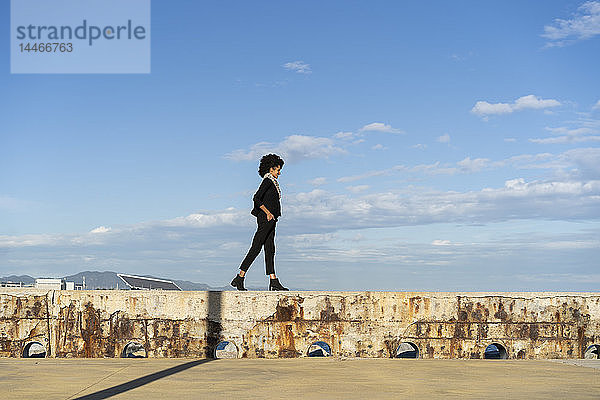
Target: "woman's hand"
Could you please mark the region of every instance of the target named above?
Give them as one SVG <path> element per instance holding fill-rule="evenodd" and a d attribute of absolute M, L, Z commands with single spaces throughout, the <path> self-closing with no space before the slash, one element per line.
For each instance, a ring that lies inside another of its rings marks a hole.
<path fill-rule="evenodd" d="M 274 215 L 263 205 L 262 206 L 261 204 L 260 209 L 264 211 L 267 217 L 267 220 L 270 221 L 274 219 Z"/>

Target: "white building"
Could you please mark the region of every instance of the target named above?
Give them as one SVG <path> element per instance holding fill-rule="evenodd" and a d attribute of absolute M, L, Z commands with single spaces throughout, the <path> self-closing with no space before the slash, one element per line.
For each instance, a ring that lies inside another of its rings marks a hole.
<path fill-rule="evenodd" d="M 12 288 L 23 287 L 32 287 L 35 285 L 31 284 L 25 284 L 22 282 L 15 282 L 8 281 L 4 282 L 0 282 L 0 287 L 8 287 Z"/>
<path fill-rule="evenodd" d="M 39 278 L 35 280 L 35 288 L 39 289 L 54 290 L 80 290 L 84 289 L 84 285 L 78 285 L 77 289 L 74 282 L 69 282 L 59 278 Z"/>
<path fill-rule="evenodd" d="M 62 279 L 52 278 L 37 278 L 35 281 L 35 288 L 40 289 L 55 290 L 59 290 L 63 289 L 63 281 Z"/>

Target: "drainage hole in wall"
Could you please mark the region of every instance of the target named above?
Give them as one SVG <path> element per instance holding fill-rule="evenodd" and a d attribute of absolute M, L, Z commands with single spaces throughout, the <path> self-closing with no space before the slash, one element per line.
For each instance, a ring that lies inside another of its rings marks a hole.
<path fill-rule="evenodd" d="M 144 347 L 140 342 L 132 341 L 127 344 L 123 350 L 121 357 L 124 358 L 146 358 L 147 354 Z"/>
<path fill-rule="evenodd" d="M 419 352 L 418 348 L 414 343 L 410 342 L 402 342 L 397 348 L 395 358 L 418 358 L 419 356 Z"/>
<path fill-rule="evenodd" d="M 221 341 L 216 347 L 214 357 L 217 359 L 234 359 L 238 358 L 238 351 L 237 347 L 233 342 L 227 341 Z"/>
<path fill-rule="evenodd" d="M 484 357 L 486 359 L 507 359 L 508 355 L 506 350 L 504 346 L 498 343 L 493 343 L 489 345 L 488 345 L 485 350 Z"/>
<path fill-rule="evenodd" d="M 331 356 L 331 347 L 326 342 L 322 341 L 317 341 L 310 346 L 308 350 L 308 356 L 311 357 L 326 357 Z"/>
<path fill-rule="evenodd" d="M 22 357 L 25 358 L 45 358 L 47 353 L 46 354 L 46 349 L 44 345 L 39 342 L 35 341 L 36 342 L 31 342 L 26 345 L 23 350 Z"/>
<path fill-rule="evenodd" d="M 589 346 L 586 350 L 584 354 L 584 358 L 587 359 L 599 359 L 600 357 L 600 345 L 594 344 Z"/>

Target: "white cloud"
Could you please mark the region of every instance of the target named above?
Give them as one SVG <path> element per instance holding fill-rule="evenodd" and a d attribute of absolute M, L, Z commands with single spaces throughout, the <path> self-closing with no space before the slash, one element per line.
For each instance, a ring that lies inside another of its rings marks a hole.
<path fill-rule="evenodd" d="M 451 241 L 447 240 L 441 240 L 437 239 L 431 242 L 433 243 L 430 243 L 434 246 L 448 246 L 452 244 Z"/>
<path fill-rule="evenodd" d="M 516 111 L 527 109 L 542 109 L 552 107 L 560 106 L 562 104 L 558 101 L 553 99 L 543 99 L 539 98 L 534 95 L 527 95 L 517 99 L 512 107 Z"/>
<path fill-rule="evenodd" d="M 471 173 L 480 171 L 482 169 L 493 166 L 497 166 L 497 163 L 493 163 L 488 159 L 479 158 L 473 159 L 468 157 L 452 165 L 453 164 L 441 164 L 439 161 L 431 164 L 421 164 L 410 167 L 403 165 L 397 165 L 390 168 L 379 170 L 372 170 L 361 174 L 341 177 L 337 179 L 338 182 L 345 183 L 380 176 L 387 176 L 399 172 L 403 173 L 437 175 L 454 175 L 460 173 Z"/>
<path fill-rule="evenodd" d="M 292 62 L 284 63 L 283 67 L 288 70 L 304 74 L 308 74 L 312 73 L 311 67 L 309 64 L 305 63 L 302 61 L 296 61 Z"/>
<path fill-rule="evenodd" d="M 347 183 L 380 176 L 387 176 L 398 173 L 406 174 L 449 175 L 476 173 L 485 170 L 509 167 L 520 170 L 527 169 L 546 169 L 554 172 L 555 177 L 563 177 L 583 176 L 589 179 L 600 179 L 600 149 L 594 148 L 573 149 L 556 155 L 549 153 L 527 154 L 518 155 L 495 161 L 485 158 L 475 158 L 467 157 L 453 164 L 444 164 L 437 162 L 430 164 L 421 164 L 413 166 L 398 165 L 380 170 L 372 170 L 356 175 L 340 177 L 337 181 L 343 183 Z M 584 171 L 586 175 L 581 175 Z"/>
<path fill-rule="evenodd" d="M 402 165 L 393 167 L 381 170 L 376 170 L 368 171 L 364 173 L 356 175 L 342 177 L 337 179 L 338 182 L 343 183 L 350 182 L 377 176 L 381 176 L 388 175 L 393 172 L 399 170 L 406 168 Z"/>
<path fill-rule="evenodd" d="M 36 234 L 28 234 L 24 235 L 0 235 L 0 249 L 5 248 L 5 249 L 12 248 L 42 246 L 52 246 L 61 243 L 65 243 L 64 235 Z"/>
<path fill-rule="evenodd" d="M 525 154 L 513 156 L 502 160 L 496 161 L 490 163 L 490 167 L 511 167 L 517 169 L 555 169 L 564 168 L 568 166 L 560 160 L 560 155 L 557 156 L 550 153 L 540 153 L 536 154 Z"/>
<path fill-rule="evenodd" d="M 387 149 L 386 147 L 381 144 L 377 144 L 371 147 L 373 148 L 371 149 L 376 150 L 383 150 Z"/>
<path fill-rule="evenodd" d="M 230 208 L 220 212 L 194 213 L 184 217 L 179 217 L 159 222 L 158 224 L 167 227 L 183 227 L 206 228 L 227 225 L 231 225 L 235 226 L 238 222 L 241 216 L 240 211 Z"/>
<path fill-rule="evenodd" d="M 337 239 L 337 235 L 333 233 L 326 233 L 324 234 L 299 234 L 289 235 L 285 238 L 290 241 L 290 246 L 297 248 L 311 248 L 319 245 L 325 242 L 329 242 L 333 240 Z"/>
<path fill-rule="evenodd" d="M 468 53 L 461 54 L 455 53 L 451 54 L 450 57 L 453 61 L 459 62 L 464 61 L 473 56 L 474 55 L 473 51 L 469 51 Z"/>
<path fill-rule="evenodd" d="M 543 243 L 540 244 L 540 248 L 545 249 L 549 249 L 553 250 L 557 249 L 559 250 L 584 249 L 589 249 L 600 248 L 600 240 L 593 240 L 589 239 L 587 240 L 556 240 Z"/>
<path fill-rule="evenodd" d="M 581 283 L 596 284 L 600 283 L 600 274 L 584 274 L 562 273 L 553 273 L 547 274 L 541 273 L 537 274 L 517 275 L 516 278 L 527 282 L 532 282 L 551 283 L 549 282 L 558 283 L 572 282 Z"/>
<path fill-rule="evenodd" d="M 383 123 L 379 122 L 376 122 L 365 125 L 359 130 L 364 132 L 369 131 L 385 132 L 389 133 L 401 134 L 405 133 L 400 129 L 394 128 L 390 125 Z"/>
<path fill-rule="evenodd" d="M 348 239 L 353 242 L 358 242 L 363 241 L 365 240 L 365 236 L 359 233 L 356 233 L 352 238 Z"/>
<path fill-rule="evenodd" d="M 113 228 L 101 226 L 83 234 L 40 234 L 12 236 L 0 235 L 0 248 L 15 248 L 35 246 L 64 246 L 91 247 L 111 245 L 122 245 L 122 243 L 138 244 L 158 240 L 156 246 L 162 246 L 170 242 L 181 240 L 185 236 L 179 233 L 184 232 L 190 233 L 190 230 L 207 232 L 209 231 L 220 232 L 234 228 L 240 229 L 240 221 L 249 222 L 250 215 L 247 210 L 240 210 L 229 208 L 224 210 L 192 214 L 171 219 L 152 222 L 147 222 Z M 105 235 L 108 231 L 112 234 Z"/>
<path fill-rule="evenodd" d="M 92 234 L 107 233 L 111 231 L 111 228 L 109 227 L 101 226 L 91 230 L 90 233 Z"/>
<path fill-rule="evenodd" d="M 513 109 L 510 104 L 506 103 L 494 103 L 494 104 L 484 101 L 477 101 L 475 105 L 471 110 L 471 112 L 481 116 L 485 116 L 495 114 L 503 114 L 512 113 Z"/>
<path fill-rule="evenodd" d="M 346 189 L 353 193 L 359 193 L 369 189 L 370 186 L 368 185 L 357 185 L 353 186 L 347 186 Z"/>
<path fill-rule="evenodd" d="M 441 175 L 452 175 L 460 172 L 458 168 L 452 166 L 442 165 L 440 162 L 436 162 L 432 164 L 422 164 L 418 165 L 408 168 L 406 167 L 402 169 L 407 172 L 420 174 Z"/>
<path fill-rule="evenodd" d="M 319 186 L 323 185 L 327 183 L 327 178 L 323 177 L 318 177 L 308 181 L 308 183 L 315 186 Z"/>
<path fill-rule="evenodd" d="M 541 99 L 534 95 L 526 95 L 528 96 L 523 96 L 517 99 L 512 103 L 491 103 L 484 101 L 477 101 L 473 108 L 472 107 L 471 112 L 484 118 L 490 115 L 508 114 L 517 111 L 528 109 L 541 109 L 559 106 L 562 104 L 558 101 L 553 99 Z"/>
<path fill-rule="evenodd" d="M 559 137 L 541 138 L 535 138 L 528 140 L 533 143 L 544 144 L 552 144 L 571 143 L 594 142 L 600 142 L 600 136 L 557 136 Z"/>
<path fill-rule="evenodd" d="M 480 158 L 472 159 L 468 157 L 456 163 L 463 173 L 467 173 L 478 172 L 489 166 L 491 160 L 484 158 Z"/>
<path fill-rule="evenodd" d="M 239 242 L 235 241 L 237 242 L 226 242 L 219 245 L 219 248 L 225 250 L 241 250 L 243 251 L 247 245 L 247 243 Z"/>
<path fill-rule="evenodd" d="M 600 179 L 600 148 L 579 148 L 577 149 L 573 149 L 561 154 L 558 158 L 565 165 L 560 167 L 563 171 L 571 167 L 572 167 L 568 176 L 573 179 Z"/>
<path fill-rule="evenodd" d="M 249 150 L 239 149 L 229 153 L 224 157 L 236 161 L 255 161 L 264 155 L 270 153 L 274 153 L 278 154 L 287 162 L 296 162 L 307 159 L 312 159 L 327 158 L 330 156 L 345 153 L 344 149 L 336 145 L 333 140 L 329 138 L 300 135 L 292 135 L 287 137 L 281 142 L 276 144 L 267 142 L 262 142 L 252 145 Z"/>
<path fill-rule="evenodd" d="M 441 143 L 449 143 L 451 139 L 450 140 L 450 135 L 446 133 L 446 134 L 443 135 L 438 137 L 436 140 Z"/>
<path fill-rule="evenodd" d="M 545 129 L 553 134 L 559 136 L 555 136 L 544 138 L 533 138 L 528 140 L 533 143 L 544 144 L 578 143 L 589 142 L 600 142 L 600 121 L 592 119 L 583 119 L 574 122 L 575 127 L 567 127 L 565 126 L 553 128 L 548 127 Z"/>
<path fill-rule="evenodd" d="M 337 179 L 337 181 L 343 183 L 356 181 L 379 176 L 387 176 L 398 172 L 435 175 L 452 175 L 461 172 L 474 172 L 467 170 L 467 164 L 470 159 L 466 161 L 464 159 L 461 166 L 458 162 L 459 167 L 442 165 L 439 161 L 432 164 L 422 164 L 411 167 L 400 165 L 393 166 L 393 167 L 380 170 L 372 170 L 361 174 L 341 177 Z"/>
<path fill-rule="evenodd" d="M 592 108 L 592 110 L 600 110 L 600 100 L 598 100 Z"/>
<path fill-rule="evenodd" d="M 578 12 L 569 19 L 555 19 L 553 24 L 544 26 L 544 32 L 541 36 L 550 40 L 547 44 L 548 47 L 557 46 L 563 46 L 574 42 L 580 40 L 588 39 L 600 34 L 600 2 L 596 1 L 587 1 L 578 8 Z"/>
<path fill-rule="evenodd" d="M 592 220 L 600 218 L 600 180 L 578 181 L 574 180 L 558 181 L 526 181 L 523 177 L 506 181 L 502 188 L 485 188 L 479 191 L 461 192 L 442 192 L 411 187 L 401 191 L 366 194 L 357 197 L 336 194 L 324 191 L 315 191 L 298 194 L 289 198 L 287 208 L 290 218 L 287 222 L 296 229 L 302 230 L 327 231 L 339 229 L 354 229 L 372 227 L 385 227 L 439 223 L 486 223 L 519 219 L 566 220 Z M 307 221 L 302 216 L 309 203 L 313 220 Z"/>
<path fill-rule="evenodd" d="M 351 139 L 355 137 L 355 134 L 352 132 L 347 132 L 341 131 L 335 134 L 334 133 L 334 137 L 338 139 Z"/>
<path fill-rule="evenodd" d="M 565 127 L 560 127 L 554 128 L 548 127 L 545 129 L 555 134 L 564 134 L 570 136 L 578 136 L 588 134 L 595 133 L 596 131 L 588 127 L 571 128 Z"/>

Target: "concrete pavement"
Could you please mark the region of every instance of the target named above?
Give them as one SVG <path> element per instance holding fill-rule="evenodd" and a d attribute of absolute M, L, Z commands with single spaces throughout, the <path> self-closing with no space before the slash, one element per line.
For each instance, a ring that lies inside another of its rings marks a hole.
<path fill-rule="evenodd" d="M 489 398 L 534 399 L 543 398 L 600 399 L 600 371 L 597 360 L 581 360 L 578 365 L 540 360 L 439 360 L 306 358 L 292 359 L 243 359 L 231 360 L 181 359 L 14 359 L 0 359 L 0 399 L 148 399 L 253 398 L 286 399 L 292 398 L 313 399 L 353 399 L 406 397 L 411 398 Z"/>

